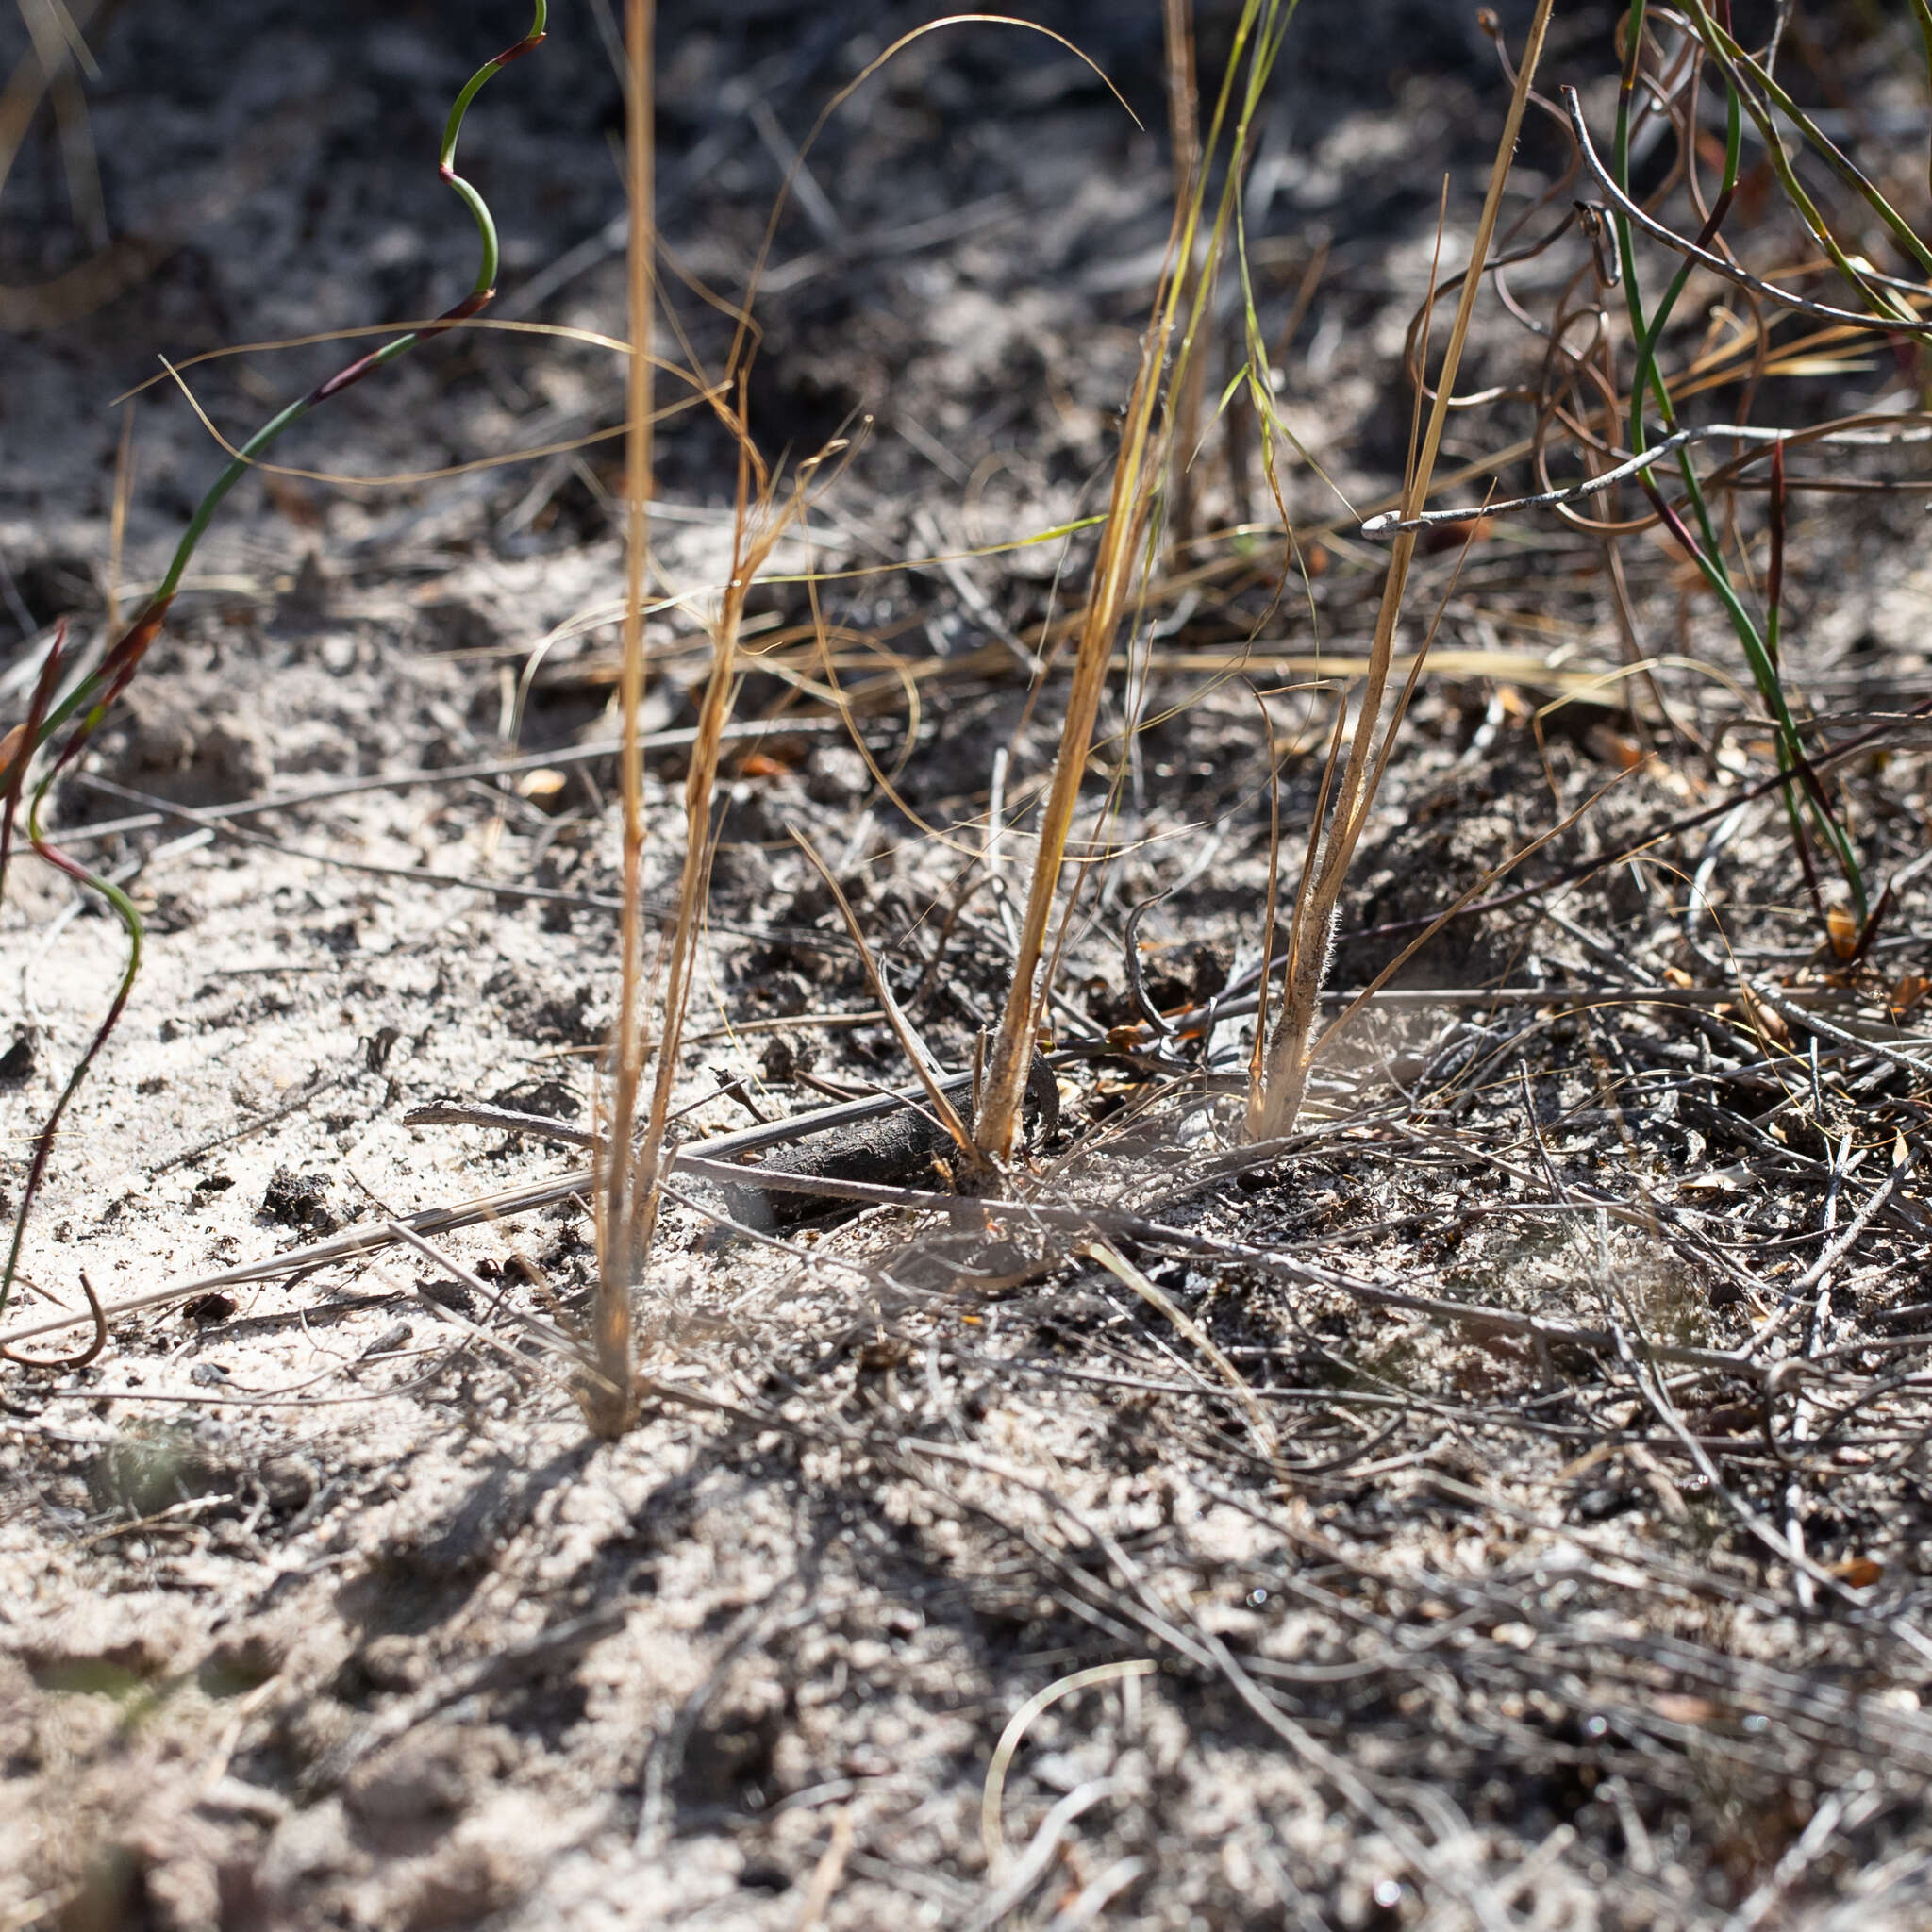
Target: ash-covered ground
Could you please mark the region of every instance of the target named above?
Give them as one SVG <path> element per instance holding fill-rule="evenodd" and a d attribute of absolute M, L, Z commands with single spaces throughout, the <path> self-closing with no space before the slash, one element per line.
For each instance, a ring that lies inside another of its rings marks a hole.
<path fill-rule="evenodd" d="M 1209 345 L 1209 426 L 1179 532 L 1103 710 L 1084 838 L 1112 857 L 1089 870 L 1058 980 L 1058 1120 L 1014 1186 L 1035 1211 L 871 1209 L 749 1234 L 720 1228 L 744 1203 L 678 1181 L 638 1300 L 650 1395 L 636 1429 L 604 1446 L 589 1436 L 550 1331 L 581 1329 L 595 1268 L 582 1153 L 527 1131 L 409 1121 L 436 1101 L 583 1129 L 616 996 L 615 614 L 622 594 L 623 214 L 610 8 L 558 7 L 548 44 L 493 79 L 459 160 L 503 227 L 500 318 L 576 335 L 466 331 L 426 346 L 303 424 L 235 491 L 134 688 L 52 799 L 54 834 L 142 908 L 147 958 L 125 1019 L 74 1102 L 27 1238 L 6 1327 L 115 1306 L 105 1349 L 79 1368 L 85 1319 L 0 1366 L 0 1927 L 1914 1927 L 1932 1886 L 1924 728 L 1906 722 L 1833 768 L 1887 922 L 1861 959 L 1821 945 L 1753 693 L 1721 613 L 1649 537 L 1624 545 L 1625 629 L 1598 536 L 1528 515 L 1424 547 L 1404 635 L 1436 641 L 1345 899 L 1337 989 L 1363 987 L 1457 896 L 1551 885 L 1589 860 L 1643 848 L 1560 890 L 1446 926 L 1322 1061 L 1296 1139 L 1243 1148 L 1237 1096 L 1251 1025 L 1227 992 L 1260 948 L 1276 814 L 1291 893 L 1336 692 L 1360 670 L 1384 553 L 1355 533 L 1400 483 L 1413 399 L 1402 378 L 1445 206 L 1442 260 L 1472 235 L 1509 85 L 1473 14 L 1423 0 L 1307 0 L 1282 59 L 1245 201 L 1282 422 L 1300 444 L 1280 475 L 1306 574 L 1289 564 L 1257 437 L 1211 406 L 1245 353 L 1232 313 Z M 774 462 L 848 441 L 755 596 L 676 1132 L 688 1143 L 907 1082 L 908 1072 L 834 907 L 791 833 L 806 832 L 842 881 L 896 996 L 951 1066 L 998 1015 L 1091 533 L 1010 548 L 1100 508 L 1169 228 L 1161 10 L 1068 4 L 1028 9 L 1091 56 L 1126 100 L 1044 37 L 991 25 L 924 37 L 839 110 L 809 151 L 762 275 L 749 427 Z M 436 177 L 446 105 L 527 21 L 511 1 L 69 7 L 99 67 L 38 120 L 0 203 L 0 712 L 24 712 L 50 625 L 93 649 L 155 580 L 222 457 L 158 355 L 232 440 L 358 346 L 291 339 L 435 314 L 469 286 L 474 236 Z M 659 8 L 660 218 L 691 354 L 720 367 L 782 180 L 823 108 L 920 9 L 753 1 Z M 1932 697 L 1919 503 L 1910 494 L 1797 495 L 1788 544 L 1788 663 L 1828 743 Z M 17 855 L 0 912 L 0 1191 L 17 1205 L 34 1137 L 106 1008 L 125 942 L 96 897 Z M 728 559 L 737 459 L 701 405 L 658 430 L 647 875 L 656 895 L 682 863 L 680 748 Z M 1825 82 L 1905 125 L 1926 111 L 1903 29 L 1852 8 L 1800 8 Z M 1909 406 L 1909 358 L 1842 359 L 1783 376 L 1769 420 Z M 1600 120 L 1615 88 L 1608 9 L 1559 6 L 1543 79 L 1579 85 Z M 1464 387 L 1507 386 L 1543 352 L 1486 302 Z M 344 1232 L 517 1195 L 417 1249 L 341 1256 Z M 1444 474 L 1528 433 L 1520 403 L 1457 415 Z M 1514 272 L 1511 300 L 1534 308 L 1589 268 L 1576 235 Z M 1557 180 L 1566 151 L 1541 116 L 1526 130 L 1507 216 Z M 1211 87 L 1234 22 L 1202 5 L 1200 62 Z M 1155 1008 L 1192 1016 L 1155 1058 L 1129 965 Z M 1909 450 L 1847 458 L 1846 474 L 1915 479 Z"/>

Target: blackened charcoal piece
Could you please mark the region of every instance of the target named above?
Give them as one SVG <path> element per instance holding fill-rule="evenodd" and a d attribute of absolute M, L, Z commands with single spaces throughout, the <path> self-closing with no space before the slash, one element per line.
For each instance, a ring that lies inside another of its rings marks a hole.
<path fill-rule="evenodd" d="M 958 1156 L 950 1137 L 925 1110 L 910 1105 L 885 1115 L 834 1128 L 778 1150 L 762 1166 L 773 1171 L 807 1177 L 919 1189 L 945 1189 Z M 770 1229 L 853 1214 L 859 1204 L 802 1191 L 750 1186 L 726 1190 L 730 1218 L 754 1228 Z M 1036 1143 L 1048 1138 L 1058 1127 L 1059 1108 L 1057 1077 L 1046 1060 L 1034 1056 L 1025 1092 L 1024 1122 L 1028 1140 Z"/>
<path fill-rule="evenodd" d="M 329 1204 L 327 1176 L 317 1174 L 297 1174 L 285 1166 L 278 1166 L 266 1189 L 261 1205 L 262 1212 L 271 1220 L 284 1225 L 321 1234 L 333 1233 L 341 1224 Z"/>

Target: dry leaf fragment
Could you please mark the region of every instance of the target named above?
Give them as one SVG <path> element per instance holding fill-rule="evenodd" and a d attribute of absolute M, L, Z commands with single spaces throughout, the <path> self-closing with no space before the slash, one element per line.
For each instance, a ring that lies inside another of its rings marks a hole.
<path fill-rule="evenodd" d="M 1426 554 L 1436 554 L 1483 543 L 1491 538 L 1496 527 L 1495 520 L 1486 516 L 1479 516 L 1464 522 L 1434 525 L 1424 530 L 1418 540 L 1418 548 Z"/>
<path fill-rule="evenodd" d="M 1841 961 L 1850 959 L 1857 952 L 1858 938 L 1857 924 L 1849 909 L 1840 904 L 1834 904 L 1826 908 L 1826 926 L 1830 944 L 1835 955 Z"/>
<path fill-rule="evenodd" d="M 1601 724 L 1593 727 L 1587 736 L 1587 748 L 1602 762 L 1621 771 L 1632 771 L 1646 760 L 1648 754 L 1643 746 L 1626 735 Z"/>
<path fill-rule="evenodd" d="M 1739 1009 L 1751 1026 L 1767 1044 L 1788 1047 L 1790 1042 L 1790 1030 L 1783 1018 L 1757 998 L 1749 987 L 1741 987 Z"/>
<path fill-rule="evenodd" d="M 1657 1715 L 1669 1721 L 1689 1725 L 1707 1724 L 1719 1715 L 1719 1707 L 1709 1699 L 1695 1695 L 1666 1692 L 1656 1695 L 1652 1700 L 1652 1705 Z"/>
<path fill-rule="evenodd" d="M 1752 1170 L 1741 1162 L 1724 1168 L 1708 1168 L 1698 1174 L 1685 1176 L 1679 1184 L 1681 1191 L 1695 1192 L 1744 1192 L 1750 1190 L 1757 1178 Z"/>
<path fill-rule="evenodd" d="M 1923 1000 L 1932 989 L 1932 979 L 1919 974 L 1907 972 L 1901 975 L 1890 991 L 1888 1003 L 1894 1021 L 1901 1019 Z"/>

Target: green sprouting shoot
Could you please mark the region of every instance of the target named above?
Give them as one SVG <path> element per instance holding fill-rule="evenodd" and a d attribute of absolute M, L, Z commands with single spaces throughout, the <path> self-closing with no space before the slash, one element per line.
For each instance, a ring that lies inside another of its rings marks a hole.
<path fill-rule="evenodd" d="M 1644 485 L 1670 531 L 1695 564 L 1726 613 L 1755 683 L 1774 724 L 1779 768 L 1792 782 L 1783 792 L 1795 845 L 1804 860 L 1806 818 L 1835 858 L 1861 926 L 1869 913 L 1867 888 L 1852 839 L 1813 772 L 1786 690 L 1777 650 L 1781 602 L 1774 598 L 1764 628 L 1749 610 L 1732 579 L 1689 446 L 1677 452 L 1676 463 L 1695 529 L 1671 510 L 1654 483 Z M 1612 215 L 1619 264 L 1637 354 L 1627 413 L 1632 452 L 1641 455 L 1650 444 L 1645 413 L 1654 405 L 1668 435 L 1678 427 L 1675 405 L 1657 357 L 1661 339 L 1694 264 L 1681 263 L 1653 314 L 1645 312 L 1633 226 L 1620 210 Z M 1631 0 L 1625 18 L 1625 54 L 1615 126 L 1613 163 L 1618 188 L 1629 195 L 1632 116 L 1641 73 L 1646 0 Z M 1698 244 L 1708 248 L 1729 209 L 1740 175 L 1743 112 L 1756 105 L 1742 101 L 1734 73 L 1725 65 L 1726 146 L 1720 188 Z M 1781 600 L 1784 531 L 1781 523 L 1776 534 Z M 1713 36 L 1723 32 L 1697 8 Z"/>

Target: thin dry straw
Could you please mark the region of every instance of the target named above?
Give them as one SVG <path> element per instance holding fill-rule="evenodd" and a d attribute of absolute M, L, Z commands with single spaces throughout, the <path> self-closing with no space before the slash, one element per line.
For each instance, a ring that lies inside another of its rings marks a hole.
<path fill-rule="evenodd" d="M 935 1116 L 965 1159 L 975 1154 L 968 1125 L 945 1091 L 942 1073 L 880 971 L 846 893 L 808 836 L 794 825 L 791 835 L 830 892 L 861 959 L 866 974 L 892 1032 L 925 1093 Z"/>
<path fill-rule="evenodd" d="M 629 201 L 628 285 L 631 354 L 628 360 L 625 516 L 626 579 L 620 686 L 622 837 L 621 985 L 608 1137 L 599 1155 L 598 1279 L 593 1318 L 593 1348 L 598 1375 L 584 1395 L 587 1419 L 597 1435 L 614 1439 L 629 1425 L 633 1405 L 632 1291 L 642 1258 L 642 1221 L 632 1140 L 645 1052 L 642 972 L 642 850 L 644 838 L 641 716 L 644 678 L 644 630 L 652 456 L 651 397 L 654 100 L 652 60 L 653 0 L 627 0 L 626 140 Z"/>
<path fill-rule="evenodd" d="M 1104 1242 L 1088 1243 L 1087 1254 L 1163 1316 L 1206 1357 L 1231 1390 L 1247 1415 L 1261 1457 L 1273 1466 L 1285 1486 L 1291 1479 L 1282 1459 L 1278 1433 L 1252 1389 L 1206 1329 L 1132 1263 Z"/>
<path fill-rule="evenodd" d="M 1578 484 L 1539 493 L 1467 507 L 1413 513 L 1398 510 L 1368 518 L 1358 525 L 1358 534 L 1372 538 L 1494 517 L 1532 508 L 1559 508 L 1582 502 L 1642 473 L 1686 447 L 1707 441 L 1729 441 L 1764 445 L 1774 460 L 1790 443 L 1820 443 L 1879 447 L 1932 441 L 1932 425 L 1914 424 L 1907 418 L 1890 416 L 1857 420 L 1899 425 L 1890 432 L 1794 430 L 1739 425 L 1690 425 L 1646 447 L 1642 452 Z"/>
<path fill-rule="evenodd" d="M 1004 1876 L 1008 1861 L 1002 1823 L 1006 1777 L 1028 1728 L 1052 1705 L 1082 1690 L 1156 1673 L 1159 1667 L 1153 1659 L 1124 1660 L 1093 1666 L 1061 1677 L 1028 1699 L 1008 1723 L 993 1753 L 982 1789 L 981 1810 L 981 1841 L 990 1876 Z"/>
<path fill-rule="evenodd" d="M 510 758 L 339 780 L 289 792 L 193 808 L 194 823 L 218 824 L 375 791 L 497 778 L 594 762 L 619 755 L 623 741 L 612 739 Z M 843 721 L 818 719 L 768 719 L 727 724 L 723 734 L 727 741 L 755 741 L 764 737 L 817 736 L 846 729 Z M 61 831 L 62 847 L 71 847 L 119 835 L 159 828 L 181 813 L 173 807 Z M 691 747 L 699 735 L 696 727 L 679 726 L 644 735 L 644 750 Z M 128 789 L 115 787 L 115 796 Z"/>
<path fill-rule="evenodd" d="M 674 1165 L 698 1178 L 736 1186 L 754 1176 L 760 1185 L 948 1215 L 958 1222 L 998 1217 L 1028 1227 L 1129 1240 L 1141 1246 L 1200 1255 L 1291 1281 L 1342 1292 L 1365 1306 L 1403 1310 L 1487 1333 L 1520 1337 L 1540 1346 L 1569 1344 L 1601 1357 L 1617 1353 L 1615 1331 L 1587 1328 L 1530 1313 L 1419 1293 L 1397 1283 L 1365 1279 L 1265 1247 L 1216 1239 L 1133 1213 L 1031 1200 L 963 1200 L 960 1196 L 747 1168 L 679 1150 Z M 310 1272 L 323 1265 L 358 1258 L 395 1239 L 381 1223 L 317 1245 L 100 1307 L 108 1321 L 183 1300 L 208 1290 Z M 570 1198 L 584 1189 L 590 1171 L 578 1168 L 556 1179 L 454 1207 L 403 1217 L 401 1224 L 425 1236 L 502 1219 Z M 1757 1363 L 1748 1347 L 1732 1352 L 1655 1341 L 1646 1346 L 1654 1360 L 1763 1381 L 1786 1374 L 1786 1363 Z M 95 1319 L 71 1310 L 0 1333 L 0 1345 L 9 1346 Z M 1626 1208 L 1591 1192 L 1578 1205 L 1644 1229 L 1655 1229 L 1655 1215 Z M 709 1143 L 712 1152 L 742 1151 L 774 1127 Z M 1457 1143 L 1410 1129 L 1406 1138 L 1466 1155 Z M 1493 1159 L 1498 1169 L 1524 1177 L 1525 1172 Z"/>
<path fill-rule="evenodd" d="M 664 1003 L 648 1122 L 634 1161 L 634 1210 L 639 1218 L 634 1248 L 640 1269 L 647 1257 L 658 1210 L 665 1133 L 672 1118 L 671 1107 L 714 849 L 712 807 L 724 736 L 739 683 L 738 650 L 746 595 L 794 515 L 803 513 L 807 502 L 802 490 L 782 511 L 774 512 L 768 475 L 758 458 L 744 418 L 744 393 L 740 384 L 738 415 L 726 421 L 738 440 L 740 464 L 732 569 L 715 626 L 712 662 L 700 705 L 700 719 L 685 787 L 685 852 L 668 951 Z"/>
<path fill-rule="evenodd" d="M 995 1160 L 1009 1157 L 1019 1129 L 1024 1091 L 1035 1046 L 1041 965 L 1059 877 L 1115 641 L 1135 573 L 1140 536 L 1148 515 L 1155 421 L 1169 348 L 1177 324 L 1184 265 L 1191 257 L 1199 224 L 1202 173 L 1196 169 L 1194 189 L 1175 208 L 1162 284 L 1131 396 L 1112 480 L 1108 508 L 1084 614 L 1050 791 L 1044 811 L 1013 974 L 974 1126 L 976 1144 Z M 1248 27 L 1255 9 L 1251 3 L 1242 22 Z"/>

